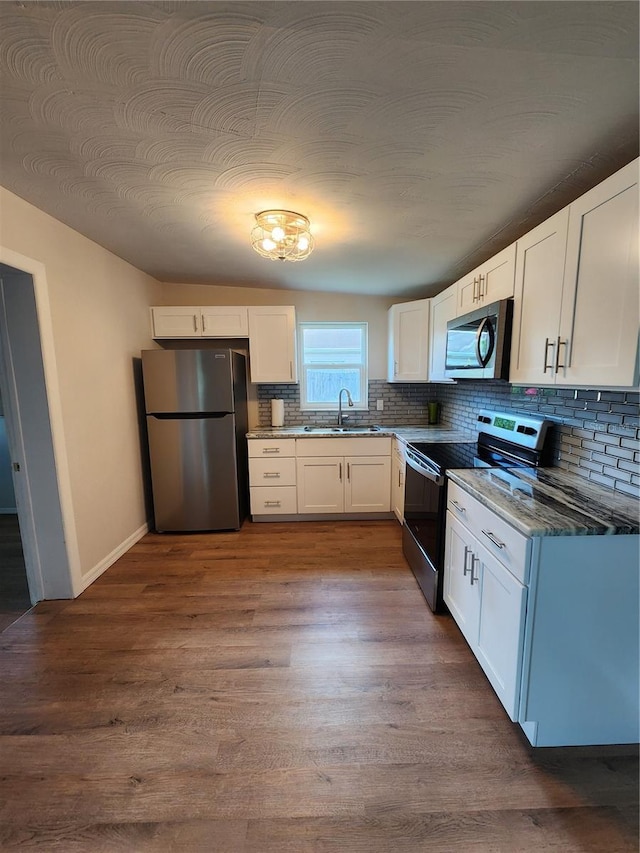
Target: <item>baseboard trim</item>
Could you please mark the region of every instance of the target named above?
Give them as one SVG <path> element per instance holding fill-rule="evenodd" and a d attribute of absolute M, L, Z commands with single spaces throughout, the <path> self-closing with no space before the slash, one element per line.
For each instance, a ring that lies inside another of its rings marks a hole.
<path fill-rule="evenodd" d="M 81 588 L 79 593 L 83 591 L 145 535 L 149 532 L 149 523 L 144 523 L 135 531 L 114 549 L 88 572 L 81 577 Z"/>

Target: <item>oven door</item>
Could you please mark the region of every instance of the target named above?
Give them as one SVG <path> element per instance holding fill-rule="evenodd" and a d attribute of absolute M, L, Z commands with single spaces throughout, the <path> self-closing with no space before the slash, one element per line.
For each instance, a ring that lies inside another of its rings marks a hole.
<path fill-rule="evenodd" d="M 403 552 L 431 609 L 437 611 L 444 609 L 442 594 L 444 554 L 444 529 L 446 513 L 446 494 L 445 479 L 424 468 L 408 451 L 405 484 L 405 498 L 403 536 Z"/>

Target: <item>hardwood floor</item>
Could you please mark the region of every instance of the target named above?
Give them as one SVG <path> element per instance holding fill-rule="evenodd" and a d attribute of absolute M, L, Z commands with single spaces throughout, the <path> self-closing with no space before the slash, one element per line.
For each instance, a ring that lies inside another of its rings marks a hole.
<path fill-rule="evenodd" d="M 492 853 L 638 850 L 638 760 L 632 749 L 621 747 L 534 751 L 508 719 L 451 618 L 430 613 L 401 554 L 400 529 L 395 522 L 246 524 L 240 532 L 208 535 L 147 535 L 74 602 L 44 602 L 4 632 L 0 640 L 0 849 L 59 851 L 172 851 L 230 853 Z"/>
<path fill-rule="evenodd" d="M 0 633 L 32 607 L 31 603 L 26 575 L 20 532 L 17 515 L 11 514 L 0 514 Z"/>

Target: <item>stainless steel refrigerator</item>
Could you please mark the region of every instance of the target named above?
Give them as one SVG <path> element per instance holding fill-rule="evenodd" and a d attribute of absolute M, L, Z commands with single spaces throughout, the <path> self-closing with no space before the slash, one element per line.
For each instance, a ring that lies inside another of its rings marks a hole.
<path fill-rule="evenodd" d="M 228 349 L 196 349 L 162 350 L 142 350 L 142 365 L 155 523 L 158 532 L 239 529 L 247 512 L 248 497 L 247 432 L 247 393 L 245 356 Z"/>

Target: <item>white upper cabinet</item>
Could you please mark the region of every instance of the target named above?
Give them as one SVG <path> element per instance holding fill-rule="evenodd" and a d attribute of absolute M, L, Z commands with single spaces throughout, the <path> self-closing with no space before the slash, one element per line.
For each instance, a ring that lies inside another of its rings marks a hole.
<path fill-rule="evenodd" d="M 259 306 L 248 308 L 249 334 L 250 376 L 252 383 L 297 383 L 296 344 L 295 306 Z"/>
<path fill-rule="evenodd" d="M 390 306 L 388 315 L 388 382 L 428 382 L 429 324 L 429 299 L 423 299 Z"/>
<path fill-rule="evenodd" d="M 638 282 L 638 163 L 637 159 L 518 240 L 510 381 L 544 384 L 633 387 L 638 382 L 638 320 L 640 308 Z"/>
<path fill-rule="evenodd" d="M 516 244 L 514 243 L 499 253 L 457 282 L 458 316 L 472 311 L 476 308 L 503 299 L 512 297 L 514 293 L 515 263 L 516 257 Z"/>
<path fill-rule="evenodd" d="M 202 337 L 221 337 L 225 338 L 248 337 L 248 310 L 246 306 L 210 306 L 201 308 L 202 326 Z"/>
<path fill-rule="evenodd" d="M 208 306 L 204 307 L 184 306 L 159 306 L 151 308 L 152 326 L 152 337 L 157 338 L 196 338 L 207 337 L 232 338 L 248 336 L 247 306 Z"/>
<path fill-rule="evenodd" d="M 569 212 L 566 208 L 531 231 L 517 242 L 516 280 L 515 284 L 513 328 L 510 367 L 510 382 L 547 383 L 555 381 L 556 364 L 558 357 L 558 330 L 561 307 Z"/>
<path fill-rule="evenodd" d="M 153 338 L 196 338 L 202 336 L 202 327 L 200 309 L 196 307 L 171 306 L 151 307 L 152 334 Z"/>
<path fill-rule="evenodd" d="M 429 344 L 430 348 L 429 363 L 429 382 L 447 382 L 452 383 L 453 381 L 445 376 L 446 342 L 448 321 L 456 317 L 457 311 L 457 284 L 454 284 L 431 299 L 430 314 L 430 325 Z"/>
<path fill-rule="evenodd" d="M 636 384 L 638 377 L 638 327 L 639 307 L 638 256 L 638 159 L 618 172 L 570 205 L 566 263 L 559 336 L 561 353 L 558 381 L 568 385 L 629 386 Z"/>

